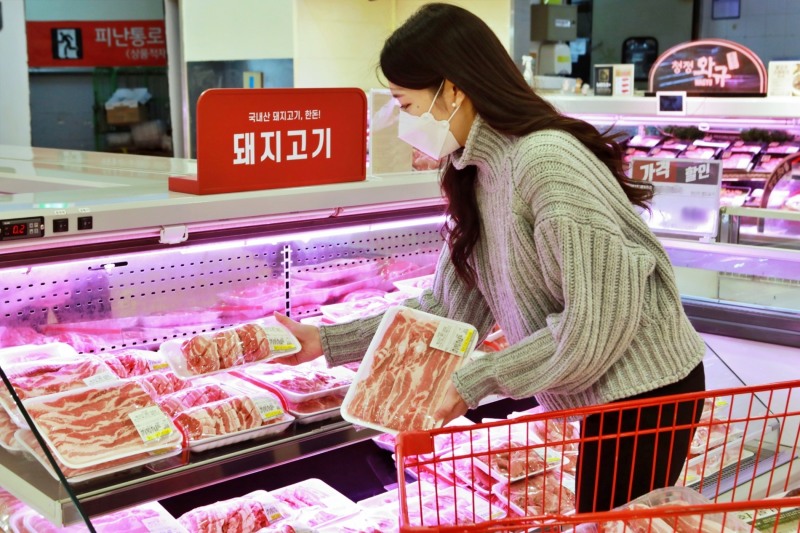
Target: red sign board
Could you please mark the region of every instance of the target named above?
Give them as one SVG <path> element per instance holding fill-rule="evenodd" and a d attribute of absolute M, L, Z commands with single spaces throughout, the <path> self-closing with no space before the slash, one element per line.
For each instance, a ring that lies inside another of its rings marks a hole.
<path fill-rule="evenodd" d="M 739 94 L 756 95 L 765 94 L 767 86 L 767 73 L 762 61 L 749 49 L 735 42 L 719 39 L 705 39 L 685 43 L 672 47 L 659 56 L 650 71 L 649 78 L 649 91 L 685 91 L 691 95 Z"/>
<path fill-rule="evenodd" d="M 110 67 L 133 66 L 166 66 L 167 62 L 165 24 L 163 20 L 142 20 L 138 21 L 31 21 L 26 23 L 28 50 L 29 67 Z"/>
<path fill-rule="evenodd" d="M 168 188 L 173 191 L 195 194 L 209 194 L 358 181 L 366 179 L 366 96 L 362 90 L 353 88 L 304 89 L 209 89 L 199 97 L 197 107 L 197 151 L 198 173 L 195 180 L 171 176 Z"/>

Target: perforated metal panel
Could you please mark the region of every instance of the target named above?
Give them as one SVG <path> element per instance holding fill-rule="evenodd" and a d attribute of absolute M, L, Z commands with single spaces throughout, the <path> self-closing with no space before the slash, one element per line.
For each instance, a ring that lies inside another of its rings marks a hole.
<path fill-rule="evenodd" d="M 0 345 L 8 346 L 57 340 L 70 343 L 81 352 L 103 351 L 134 346 L 154 346 L 165 340 L 217 329 L 268 315 L 286 307 L 284 284 L 284 246 L 290 249 L 290 301 L 301 301 L 307 288 L 292 280 L 293 274 L 330 272 L 353 265 L 374 263 L 383 265 L 405 263 L 421 266 L 434 264 L 441 246 L 440 219 L 427 218 L 400 223 L 365 225 L 327 230 L 302 231 L 280 236 L 238 238 L 220 242 L 155 251 L 99 256 L 89 259 L 50 263 L 23 268 L 0 269 L 0 300 L 2 304 Z M 323 301 L 316 292 L 313 303 L 294 305 L 296 318 L 318 313 L 319 305 L 341 299 L 342 293 L 334 291 L 329 301 Z"/>

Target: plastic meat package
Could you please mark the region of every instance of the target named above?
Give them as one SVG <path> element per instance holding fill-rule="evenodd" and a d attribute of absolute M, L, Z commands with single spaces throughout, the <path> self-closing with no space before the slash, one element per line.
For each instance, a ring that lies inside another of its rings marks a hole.
<path fill-rule="evenodd" d="M 178 377 L 176 374 L 170 371 L 164 372 L 155 372 L 134 378 L 132 379 L 143 387 L 153 399 L 157 399 L 158 397 L 191 387 L 191 383 Z"/>
<path fill-rule="evenodd" d="M 97 357 L 91 355 L 81 356 L 71 346 L 61 343 L 52 343 L 44 345 L 14 347 L 0 350 L 0 365 L 13 385 L 17 396 L 22 400 L 72 390 L 76 390 L 117 380 L 117 376 Z M 21 427 L 26 427 L 24 420 L 6 387 L 2 386 L 0 390 L 0 403 L 14 422 Z"/>
<path fill-rule="evenodd" d="M 299 341 L 284 327 L 275 322 L 260 321 L 245 324 L 208 333 L 197 335 L 186 340 L 174 339 L 162 343 L 159 350 L 168 362 L 174 372 L 179 376 L 185 378 L 207 374 L 260 361 L 294 354 L 300 350 Z"/>
<path fill-rule="evenodd" d="M 323 396 L 297 403 L 287 401 L 287 409 L 296 419 L 298 424 L 307 424 L 336 417 L 339 416 L 340 408 L 344 398 L 344 393 L 340 392 L 333 394 Z"/>
<path fill-rule="evenodd" d="M 24 401 L 24 405 L 43 437 L 62 463 L 71 468 L 83 468 L 146 452 L 171 449 L 183 442 L 181 434 L 141 385 L 132 381 L 123 381 L 107 386 L 68 392 Z"/>
<path fill-rule="evenodd" d="M 508 484 L 497 484 L 493 486 L 493 490 L 501 503 L 520 516 L 533 516 L 547 514 L 566 514 L 574 512 L 576 504 L 575 487 L 575 480 L 571 476 L 554 471 Z"/>
<path fill-rule="evenodd" d="M 177 445 L 171 450 L 162 450 L 151 453 L 143 453 L 106 462 L 79 469 L 71 468 L 59 461 L 58 456 L 53 455 L 59 468 L 64 476 L 72 483 L 77 483 L 110 475 L 120 472 L 128 471 L 178 455 L 182 450 L 182 445 Z M 18 429 L 15 435 L 16 440 L 20 443 L 21 447 L 36 459 L 55 480 L 59 479 L 42 449 L 32 431 L 28 429 Z"/>
<path fill-rule="evenodd" d="M 474 422 L 464 416 L 459 416 L 448 423 L 445 427 L 466 427 L 466 431 L 440 434 L 434 436 L 434 449 L 433 456 L 438 456 L 451 451 L 465 443 L 481 438 L 482 433 L 478 431 L 470 431 L 468 427 L 474 425 Z M 382 433 L 372 439 L 379 447 L 391 452 L 395 452 L 396 440 L 394 433 Z"/>
<path fill-rule="evenodd" d="M 15 432 L 20 428 L 11 418 L 5 410 L 0 410 L 0 446 L 10 452 L 15 453 L 23 450 L 20 444 L 15 437 Z"/>
<path fill-rule="evenodd" d="M 211 504 L 198 507 L 185 513 L 178 518 L 178 522 L 190 533 L 243 532 L 254 532 L 280 522 L 289 515 L 289 511 L 271 494 L 262 490 L 257 490 L 246 495 L 221 501 Z"/>
<path fill-rule="evenodd" d="M 181 403 L 186 407 L 178 411 L 173 421 L 187 437 L 190 449 L 198 452 L 242 441 L 279 433 L 287 429 L 295 417 L 285 413 L 281 400 L 274 394 L 265 390 L 256 394 L 240 392 L 217 385 L 204 385 L 176 393 L 179 397 L 163 399 L 170 404 L 168 409 L 179 409 Z"/>
<path fill-rule="evenodd" d="M 271 491 L 271 494 L 294 513 L 290 523 L 308 528 L 315 529 L 358 513 L 359 509 L 354 502 L 319 479 L 311 478 L 295 484 Z"/>
<path fill-rule="evenodd" d="M 144 375 L 151 372 L 168 368 L 168 364 L 164 358 L 156 352 L 139 349 L 124 349 L 122 350 L 106 353 L 101 356 L 103 361 L 111 370 L 114 374 L 120 378 L 127 378 Z"/>
<path fill-rule="evenodd" d="M 426 431 L 442 423 L 433 419 L 433 413 L 439 406 L 454 371 L 464 364 L 475 346 L 478 335 L 473 326 L 401 306 L 392 308 L 386 312 L 358 370 L 342 406 L 342 416 L 350 422 L 388 432 L 418 429 Z"/>
<path fill-rule="evenodd" d="M 251 366 L 242 371 L 246 376 L 268 387 L 274 388 L 289 402 L 297 404 L 325 396 L 338 393 L 344 393 L 353 381 L 356 375 L 353 371 L 343 367 L 326 368 L 307 363 L 295 366 L 269 363 L 264 363 Z"/>
<path fill-rule="evenodd" d="M 664 515 L 651 518 L 643 518 L 613 521 L 601 523 L 598 529 L 599 533 L 618 533 L 638 531 L 645 531 L 655 533 L 681 533 L 685 532 L 712 531 L 716 533 L 749 533 L 753 530 L 732 513 L 709 513 L 701 516 L 697 514 L 677 515 L 668 516 Z M 713 502 L 693 490 L 682 487 L 669 487 L 657 489 L 617 509 L 621 510 L 648 509 L 663 507 L 670 507 L 709 504 Z"/>
<path fill-rule="evenodd" d="M 377 315 L 383 312 L 394 304 L 380 296 L 370 297 L 327 305 L 321 305 L 320 310 L 324 318 L 333 323 L 342 323 L 354 320 L 363 317 Z"/>

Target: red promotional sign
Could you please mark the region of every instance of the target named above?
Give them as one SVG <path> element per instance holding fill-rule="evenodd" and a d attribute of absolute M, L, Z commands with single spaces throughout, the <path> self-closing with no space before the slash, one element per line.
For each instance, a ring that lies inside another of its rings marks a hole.
<path fill-rule="evenodd" d="M 28 50 L 29 67 L 109 67 L 132 66 L 166 66 L 167 62 L 165 25 L 163 20 L 142 20 L 138 21 L 32 21 L 26 23 Z"/>
<path fill-rule="evenodd" d="M 631 179 L 656 183 L 674 183 L 716 186 L 719 182 L 719 177 L 721 173 L 721 161 L 716 161 L 677 159 L 633 158 L 631 162 L 630 173 Z"/>
<path fill-rule="evenodd" d="M 170 177 L 169 190 L 194 194 L 209 194 L 358 181 L 366 179 L 366 96 L 362 90 L 353 88 L 325 88 L 321 89 L 209 89 L 199 97 L 197 107 L 197 150 L 198 172 L 196 179 Z"/>
<path fill-rule="evenodd" d="M 767 73 L 762 61 L 749 49 L 737 43 L 721 39 L 705 39 L 678 44 L 662 53 L 651 68 L 649 75 L 649 92 L 666 91 L 685 91 L 691 95 L 739 94 L 758 95 L 766 93 Z"/>

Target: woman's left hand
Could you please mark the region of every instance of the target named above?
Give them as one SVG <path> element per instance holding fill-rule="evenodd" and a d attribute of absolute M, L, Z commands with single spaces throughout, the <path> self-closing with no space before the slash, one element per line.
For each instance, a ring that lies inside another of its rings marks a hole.
<path fill-rule="evenodd" d="M 437 422 L 441 420 L 443 425 L 445 425 L 454 419 L 465 414 L 469 408 L 451 381 L 449 382 L 442 402 L 438 409 L 434 412 L 434 417 Z"/>

